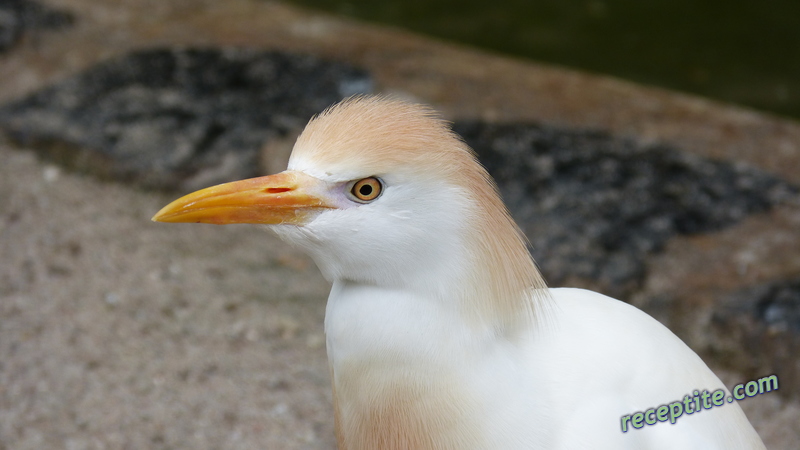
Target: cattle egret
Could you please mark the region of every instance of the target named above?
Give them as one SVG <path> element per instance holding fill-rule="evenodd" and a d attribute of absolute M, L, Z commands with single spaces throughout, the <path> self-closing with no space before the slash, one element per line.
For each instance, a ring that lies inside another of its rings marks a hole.
<path fill-rule="evenodd" d="M 152 219 L 159 222 L 240 223 L 266 224 L 284 240 L 308 253 L 332 285 L 326 309 L 325 328 L 333 395 L 336 436 L 339 449 L 749 449 L 765 447 L 736 402 L 689 410 L 699 392 L 729 391 L 696 354 L 664 326 L 636 308 L 594 292 L 568 288 L 548 289 L 529 253 L 526 241 L 501 201 L 495 185 L 470 148 L 433 111 L 424 106 L 378 97 L 355 97 L 334 106 L 312 119 L 296 142 L 286 172 L 219 185 L 194 192 L 167 205 Z M 682 414 L 672 419 L 680 402 Z"/>

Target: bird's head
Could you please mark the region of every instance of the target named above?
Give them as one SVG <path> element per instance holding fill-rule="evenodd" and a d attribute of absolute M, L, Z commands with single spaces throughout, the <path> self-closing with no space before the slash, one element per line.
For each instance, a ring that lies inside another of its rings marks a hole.
<path fill-rule="evenodd" d="M 163 222 L 193 222 L 218 224 L 249 223 L 269 225 L 280 237 L 310 254 L 326 278 L 412 291 L 447 301 L 459 302 L 463 310 L 486 319 L 530 312 L 531 306 L 520 301 L 523 292 L 545 286 L 526 248 L 525 241 L 498 196 L 496 186 L 465 143 L 430 108 L 378 97 L 356 97 L 335 105 L 311 120 L 296 142 L 286 171 L 279 174 L 223 184 L 195 192 L 166 205 L 152 220 Z M 488 303 L 482 308 L 474 303 Z"/>

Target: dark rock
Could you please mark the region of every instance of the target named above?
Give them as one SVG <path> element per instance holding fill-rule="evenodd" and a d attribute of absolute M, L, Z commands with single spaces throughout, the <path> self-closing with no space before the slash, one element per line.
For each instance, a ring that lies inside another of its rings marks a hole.
<path fill-rule="evenodd" d="M 5 52 L 17 43 L 27 29 L 57 29 L 72 25 L 74 18 L 70 13 L 58 10 L 49 9 L 37 2 L 26 0 L 0 0 L 0 53 Z"/>
<path fill-rule="evenodd" d="M 130 180 L 147 187 L 192 189 L 198 187 L 191 180 L 200 178 L 206 184 L 259 175 L 259 150 L 269 139 L 282 137 L 302 128 L 311 116 L 346 96 L 371 90 L 370 76 L 364 71 L 341 63 L 323 61 L 311 56 L 241 49 L 155 49 L 137 52 L 98 65 L 78 75 L 0 109 L 0 125 L 15 142 L 32 147 L 68 166 L 116 180 Z"/>
<path fill-rule="evenodd" d="M 751 287 L 734 293 L 722 301 L 712 317 L 712 331 L 713 338 L 711 348 L 720 358 L 745 370 L 746 374 L 751 377 L 758 377 L 778 373 L 784 395 L 800 396 L 800 278 L 788 280 L 782 280 Z"/>
<path fill-rule="evenodd" d="M 549 282 L 554 285 L 581 279 L 599 283 L 603 291 L 615 296 L 624 296 L 640 285 L 644 275 L 644 258 L 650 253 L 659 251 L 671 236 L 715 231 L 735 223 L 750 214 L 765 211 L 775 204 L 797 195 L 798 189 L 771 175 L 743 165 L 706 159 L 663 146 L 644 146 L 600 132 L 565 130 L 527 124 L 491 124 L 471 122 L 456 124 L 454 128 L 474 149 L 497 182 L 506 203 L 532 244 L 534 254 Z"/>
<path fill-rule="evenodd" d="M 748 293 L 757 299 L 755 311 L 756 318 L 771 328 L 782 330 L 787 330 L 800 335 L 800 279 L 781 283 L 774 283 Z"/>

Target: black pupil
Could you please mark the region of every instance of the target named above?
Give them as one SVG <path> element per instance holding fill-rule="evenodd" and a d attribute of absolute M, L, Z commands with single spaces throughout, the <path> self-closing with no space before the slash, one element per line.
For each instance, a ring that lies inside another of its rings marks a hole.
<path fill-rule="evenodd" d="M 359 192 L 362 196 L 367 197 L 371 195 L 373 189 L 371 185 L 365 184 L 360 187 L 359 188 Z"/>

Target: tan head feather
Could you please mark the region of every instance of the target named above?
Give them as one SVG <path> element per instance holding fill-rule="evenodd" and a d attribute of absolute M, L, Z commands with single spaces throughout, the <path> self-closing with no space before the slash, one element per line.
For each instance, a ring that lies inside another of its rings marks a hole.
<path fill-rule="evenodd" d="M 381 97 L 357 96 L 334 105 L 312 120 L 298 139 L 292 158 L 314 161 L 316 167 L 324 167 L 326 172 L 340 174 L 343 180 L 395 171 L 413 171 L 414 175 L 442 178 L 466 191 L 476 206 L 471 214 L 468 240 L 472 259 L 472 285 L 464 309 L 481 321 L 492 318 L 494 323 L 502 326 L 511 325 L 541 312 L 539 301 L 547 296 L 545 283 L 529 253 L 526 239 L 510 216 L 498 193 L 496 185 L 471 150 L 432 109 L 424 106 Z M 360 173 L 352 173 L 356 166 Z"/>

